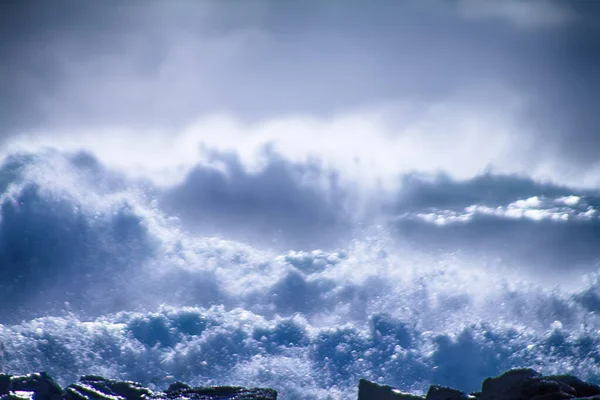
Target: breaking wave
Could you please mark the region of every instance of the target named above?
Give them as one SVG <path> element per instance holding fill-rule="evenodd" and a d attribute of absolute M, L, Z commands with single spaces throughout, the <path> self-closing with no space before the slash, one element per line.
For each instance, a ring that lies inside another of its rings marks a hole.
<path fill-rule="evenodd" d="M 572 373 L 600 383 L 600 282 L 596 274 L 600 228 L 598 193 L 545 183 L 522 177 L 488 173 L 460 182 L 445 176 L 405 175 L 396 192 L 375 195 L 367 201 L 317 164 L 297 165 L 276 157 L 260 171 L 249 173 L 232 155 L 219 157 L 221 168 L 199 164 L 179 183 L 165 187 L 105 166 L 90 153 L 70 153 L 50 150 L 7 155 L 0 170 L 0 369 L 11 374 L 45 370 L 65 384 L 91 373 L 163 387 L 175 379 L 198 384 L 231 384 L 274 387 L 286 399 L 340 399 L 353 397 L 360 377 L 415 391 L 424 390 L 431 382 L 475 391 L 482 379 L 511 367 L 528 366 L 547 373 Z"/>

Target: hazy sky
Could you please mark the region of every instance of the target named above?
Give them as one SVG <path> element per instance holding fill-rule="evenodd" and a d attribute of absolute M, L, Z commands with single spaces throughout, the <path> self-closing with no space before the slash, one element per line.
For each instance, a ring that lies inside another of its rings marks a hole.
<path fill-rule="evenodd" d="M 73 268 L 97 255 L 72 256 L 51 243 L 86 249 L 72 210 L 92 199 L 103 207 L 123 196 L 134 206 L 160 213 L 196 235 L 220 236 L 267 248 L 312 250 L 342 246 L 384 225 L 391 235 L 435 255 L 463 251 L 550 275 L 549 270 L 574 273 L 596 270 L 600 254 L 597 244 L 600 233 L 600 115 L 600 1 L 437 0 L 337 0 L 91 1 L 0 1 L 0 193 L 5 209 L 0 229 L 0 261 L 18 259 L 8 275 L 41 259 L 52 267 L 73 260 Z M 57 209 L 53 192 L 70 194 Z M 138 220 L 125 214 L 123 225 L 139 228 Z M 30 230 L 40 238 L 32 248 L 27 240 Z M 24 148 L 28 156 L 17 156 L 13 146 Z M 38 151 L 40 146 L 55 148 L 49 152 Z"/>
<path fill-rule="evenodd" d="M 384 125 L 417 126 L 409 144 L 419 151 L 415 142 L 426 142 L 423 158 L 443 158 L 440 151 L 428 153 L 431 143 L 459 142 L 456 155 L 482 153 L 475 169 L 481 169 L 487 158 L 490 164 L 531 170 L 554 163 L 553 168 L 573 177 L 597 165 L 600 121 L 595 105 L 600 104 L 600 4 L 590 1 L 488 1 L 464 0 L 442 1 L 194 1 L 163 2 L 131 1 L 4 1 L 0 4 L 0 131 L 4 137 L 42 131 L 51 136 L 66 130 L 94 131 L 119 128 L 142 136 L 152 129 L 168 135 L 209 117 L 223 114 L 241 124 L 234 142 L 244 135 L 244 123 L 263 125 L 280 118 L 315 119 L 361 116 L 366 112 L 385 112 Z M 453 136 L 452 129 L 464 131 L 470 127 L 477 131 L 473 136 Z M 363 133 L 364 136 L 403 136 L 393 129 L 382 133 Z M 480 146 L 502 147 L 502 156 Z M 451 164 L 442 161 L 434 166 L 443 169 Z M 335 139 L 338 147 L 353 146 Z M 407 166 L 422 167 L 419 161 Z M 296 135 L 310 137 L 311 132 Z"/>

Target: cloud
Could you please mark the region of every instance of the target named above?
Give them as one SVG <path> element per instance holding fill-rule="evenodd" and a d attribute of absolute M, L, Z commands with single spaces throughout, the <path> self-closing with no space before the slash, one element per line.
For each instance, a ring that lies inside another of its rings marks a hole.
<path fill-rule="evenodd" d="M 130 258 L 110 250 L 114 245 L 95 237 L 102 225 L 88 221 L 97 206 L 101 216 L 106 214 L 106 229 L 112 232 L 119 224 L 108 216 L 107 206 L 132 212 L 130 224 L 134 227 L 145 226 L 152 220 L 142 209 L 153 209 L 194 235 L 219 236 L 281 251 L 292 248 L 296 250 L 333 249 L 368 234 L 368 228 L 378 224 L 391 229 L 395 242 L 443 256 L 458 251 L 468 257 L 497 261 L 509 269 L 520 268 L 531 274 L 543 267 L 553 272 L 546 275 L 551 281 L 565 279 L 572 281 L 577 273 L 592 271 L 600 255 L 594 246 L 598 228 L 599 195 L 596 189 L 579 189 L 524 177 L 489 172 L 461 179 L 441 174 L 413 174 L 390 170 L 387 185 L 363 184 L 360 166 L 353 171 L 343 170 L 343 164 L 327 166 L 322 160 L 292 152 L 287 156 L 264 146 L 262 151 L 239 154 L 233 151 L 205 150 L 201 160 L 184 167 L 178 180 L 158 185 L 151 180 L 152 173 L 141 179 L 129 171 L 139 172 L 137 165 L 104 164 L 89 153 L 42 152 L 10 157 L 4 163 L 5 212 L 6 240 L 15 240 L 9 231 L 43 232 L 46 223 L 56 227 L 56 240 L 77 244 L 70 260 L 59 259 L 66 251 L 55 256 L 45 250 L 45 242 L 31 241 L 15 262 L 30 265 L 33 257 L 48 265 L 69 269 L 82 262 L 94 265 L 124 263 Z M 187 282 L 174 292 L 170 302 L 192 298 L 201 304 L 213 304 L 214 298 L 227 303 L 227 297 L 215 283 L 220 277 L 208 273 L 197 280 L 183 278 L 188 272 L 182 271 L 160 279 Z M 122 247 L 125 253 L 142 245 L 139 256 L 150 261 L 154 240 L 140 233 L 139 241 Z M 321 264 L 304 264 L 300 261 L 289 261 L 303 273 L 319 270 Z M 106 247 L 106 256 L 85 250 L 96 241 Z M 206 285 L 205 296 L 191 296 L 194 285 Z M 280 147 L 286 152 L 299 149 L 285 144 Z M 20 247 L 7 242 L 6 248 L 16 252 Z M 224 148 L 228 147 L 227 131 L 223 131 Z M 273 129 L 261 127 L 258 137 Z M 329 126 L 348 126 L 353 124 L 337 122 Z M 175 262 L 189 263 L 188 255 Z M 168 247 L 179 248 L 177 244 L 170 239 Z M 81 215 L 69 212 L 74 206 Z M 352 153 L 339 159 L 349 161 Z M 284 275 L 274 275 L 272 279 L 279 280 Z M 95 205 L 85 211 L 84 204 Z"/>
<path fill-rule="evenodd" d="M 564 163 L 559 159 L 545 157 L 549 154 L 541 148 L 534 156 L 531 151 L 535 143 L 521 121 L 524 111 L 524 100 L 507 93 L 491 99 L 483 89 L 439 102 L 402 102 L 341 112 L 325 117 L 303 114 L 285 116 L 249 122 L 226 113 L 201 118 L 179 130 L 152 130 L 144 133 L 132 128 L 114 129 L 74 129 L 62 131 L 45 131 L 15 139 L 6 147 L 7 151 L 53 147 L 74 151 L 84 150 L 93 153 L 104 163 L 140 177 L 149 179 L 162 186 L 179 181 L 198 162 L 210 162 L 208 155 L 212 149 L 237 154 L 245 169 L 256 172 L 267 165 L 271 154 L 263 152 L 265 148 L 278 157 L 294 163 L 318 163 L 339 174 L 341 180 L 354 182 L 369 190 L 396 186 L 398 174 L 414 171 L 430 173 L 442 170 L 454 177 L 468 178 L 490 168 L 502 173 L 522 173 L 537 178 L 549 178 L 577 185 L 595 185 L 594 171 L 573 166 L 572 171 L 563 172 Z M 492 103 L 503 107 L 494 108 Z"/>
<path fill-rule="evenodd" d="M 520 28 L 531 28 L 560 27 L 566 24 L 572 23 L 576 20 L 577 14 L 569 7 L 560 2 L 552 1 L 527 2 L 508 0 L 496 1 L 480 0 L 459 0 L 457 6 L 460 14 L 468 19 L 483 20 L 494 19 L 506 21 Z"/>
<path fill-rule="evenodd" d="M 294 164 L 272 155 L 263 169 L 253 173 L 246 170 L 235 153 L 229 154 L 214 153 L 211 160 L 224 166 L 223 170 L 199 165 L 190 171 L 183 182 L 165 191 L 161 196 L 161 205 L 169 214 L 178 216 L 186 227 L 195 232 L 226 235 L 247 241 L 251 243 L 262 238 L 275 238 L 284 242 L 277 245 L 310 247 L 322 245 L 333 239 L 338 240 L 343 229 L 349 230 L 353 224 L 351 197 L 340 184 L 336 173 L 323 170 L 318 164 Z"/>
<path fill-rule="evenodd" d="M 566 284 L 565 280 L 572 280 L 579 273 L 596 269 L 600 254 L 592 244 L 600 226 L 598 217 L 599 195 L 598 190 L 576 190 L 548 182 L 544 183 L 517 176 L 496 175 L 489 173 L 465 180 L 453 180 L 446 177 L 426 178 L 415 176 L 406 176 L 397 202 L 389 205 L 396 215 L 395 223 L 402 237 L 432 251 L 453 252 L 457 251 L 479 256 L 484 255 L 487 260 L 498 259 L 503 263 L 519 267 L 523 273 L 545 270 L 551 282 Z"/>
<path fill-rule="evenodd" d="M 3 4 L 2 59 L 1 97 L 4 137 L 43 130 L 54 137 L 67 130 L 90 131 L 120 130 L 137 131 L 140 138 L 159 132 L 167 137 L 208 116 L 227 114 L 245 123 L 307 116 L 317 119 L 395 104 L 450 104 L 458 102 L 471 116 L 496 114 L 507 120 L 513 135 L 533 146 L 548 158 L 563 160 L 577 174 L 577 167 L 594 168 L 597 162 L 594 152 L 598 122 L 589 106 L 597 103 L 594 49 L 598 44 L 598 29 L 591 16 L 597 12 L 592 4 L 567 6 L 553 2 L 523 4 L 511 1 L 423 5 L 416 2 L 397 3 L 381 0 L 382 8 L 357 3 L 334 18 L 333 10 L 315 1 L 303 7 L 266 1 L 236 9 L 219 2 L 165 6 L 163 2 L 138 3 L 102 8 L 65 1 L 76 18 L 68 19 L 50 7 L 27 7 L 14 3 Z M 514 24 L 553 24 L 571 13 L 577 18 L 552 30 L 516 29 Z M 489 126 L 479 126 L 478 137 L 489 137 Z M 500 24 L 483 24 L 478 18 L 499 18 Z M 515 100 L 519 105 L 518 116 L 513 115 Z M 473 146 L 487 146 L 474 139 Z M 481 151 L 470 151 L 471 158 Z"/>

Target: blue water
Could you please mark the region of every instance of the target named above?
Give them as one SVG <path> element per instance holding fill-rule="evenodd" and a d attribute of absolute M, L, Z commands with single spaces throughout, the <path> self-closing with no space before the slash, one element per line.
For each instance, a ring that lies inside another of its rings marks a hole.
<path fill-rule="evenodd" d="M 345 399 L 354 397 L 359 377 L 418 392 L 435 383 L 476 391 L 484 378 L 512 367 L 532 367 L 545 373 L 570 373 L 600 382 L 600 282 L 595 274 L 600 253 L 599 193 L 519 176 L 486 173 L 458 181 L 444 175 L 406 174 L 397 189 L 376 202 L 359 202 L 356 195 L 314 164 L 291 164 L 275 157 L 260 171 L 246 171 L 235 157 L 221 157 L 222 169 L 198 164 L 175 183 L 161 185 L 99 160 L 92 152 L 69 152 L 57 149 L 7 153 L 0 164 L 0 370 L 20 374 L 44 370 L 66 385 L 85 373 L 101 374 L 110 378 L 131 379 L 161 389 L 176 379 L 198 385 L 227 384 L 274 387 L 284 399 Z M 297 177 L 320 176 L 330 183 L 327 189 Z"/>

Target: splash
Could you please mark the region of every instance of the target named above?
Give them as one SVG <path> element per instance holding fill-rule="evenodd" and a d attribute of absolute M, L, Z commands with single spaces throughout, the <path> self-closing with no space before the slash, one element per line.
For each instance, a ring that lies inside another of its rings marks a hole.
<path fill-rule="evenodd" d="M 378 214 L 379 225 L 367 223 L 351 232 L 352 238 L 336 248 L 284 250 L 281 246 L 258 246 L 249 242 L 194 232 L 182 219 L 182 210 L 165 201 L 180 197 L 174 187 L 160 187 L 105 166 L 91 154 L 43 151 L 7 157 L 0 170 L 0 369 L 16 374 L 45 369 L 65 386 L 84 374 L 98 374 L 117 379 L 134 379 L 161 389 L 175 379 L 197 384 L 229 384 L 274 387 L 286 399 L 343 398 L 354 396 L 359 377 L 413 391 L 425 390 L 432 382 L 474 391 L 484 378 L 514 367 L 532 367 L 544 373 L 571 373 L 592 381 L 600 381 L 600 348 L 599 335 L 600 283 L 594 274 L 576 290 L 531 283 L 524 271 L 467 252 L 429 251 L 429 247 L 407 240 L 421 232 L 462 237 L 461 248 L 467 248 L 489 223 L 510 224 L 555 234 L 565 227 L 583 237 L 597 231 L 597 195 L 515 178 L 480 177 L 465 191 L 465 183 L 437 180 L 402 187 L 393 206 L 384 206 L 363 215 Z M 258 231 L 274 203 L 281 205 L 282 214 L 304 210 L 302 215 L 315 231 L 336 226 L 342 231 L 356 224 L 338 225 L 329 222 L 348 220 L 353 203 L 351 190 L 333 191 L 290 174 L 275 175 L 293 189 L 254 196 L 273 181 L 256 179 L 257 175 L 238 173 L 231 193 L 230 181 L 213 171 L 197 190 L 204 191 L 200 205 L 191 198 L 181 204 L 216 226 L 223 221 L 215 211 L 228 198 L 223 213 L 231 216 L 223 232 L 252 220 Z M 298 218 L 280 218 L 270 222 L 284 231 L 297 233 Z M 504 191 L 509 182 L 515 189 L 503 198 L 489 195 L 489 187 Z M 511 229 L 491 238 L 509 243 Z M 457 199 L 443 195 L 461 186 Z M 249 182 L 258 186 L 249 191 L 242 189 Z M 272 171 L 289 168 L 281 162 Z M 491 204 L 489 198 L 499 199 L 504 204 Z M 302 201 L 291 203 L 286 194 Z M 197 181 L 188 177 L 190 188 Z"/>

